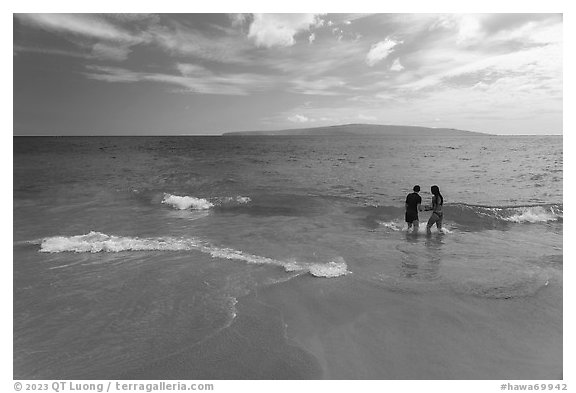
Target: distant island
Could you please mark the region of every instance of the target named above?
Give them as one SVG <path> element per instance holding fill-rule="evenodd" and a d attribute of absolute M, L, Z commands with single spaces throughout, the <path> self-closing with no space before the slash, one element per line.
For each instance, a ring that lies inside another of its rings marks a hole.
<path fill-rule="evenodd" d="M 269 131 L 248 131 L 228 132 L 221 134 L 224 136 L 279 136 L 283 135 L 302 136 L 351 136 L 355 135 L 364 136 L 376 136 L 380 135 L 385 136 L 487 136 L 491 134 L 461 130 L 449 128 L 437 128 L 413 126 L 385 125 L 367 124 L 349 124 L 345 125 L 341 125 L 296 129 L 289 129 Z"/>

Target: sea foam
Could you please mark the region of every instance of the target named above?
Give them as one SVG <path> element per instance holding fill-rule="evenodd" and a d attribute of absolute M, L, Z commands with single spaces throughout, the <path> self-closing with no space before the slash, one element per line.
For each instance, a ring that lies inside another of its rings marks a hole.
<path fill-rule="evenodd" d="M 85 235 L 80 235 L 67 237 L 63 236 L 49 237 L 40 240 L 40 252 L 55 253 L 66 252 L 89 253 L 108 252 L 135 251 L 150 251 L 154 250 L 169 251 L 190 250 L 198 247 L 200 245 L 194 240 L 181 240 L 168 238 L 166 239 L 145 239 L 126 237 L 112 236 L 93 231 Z"/>
<path fill-rule="evenodd" d="M 341 276 L 349 273 L 346 263 L 343 258 L 339 257 L 328 263 L 311 263 L 292 260 L 286 261 L 250 254 L 236 249 L 215 246 L 209 242 L 195 238 L 184 239 L 167 237 L 163 238 L 146 238 L 113 236 L 93 231 L 85 235 L 49 237 L 39 240 L 40 252 L 51 253 L 71 252 L 84 253 L 141 251 L 183 251 L 196 250 L 207 254 L 215 258 L 244 261 L 249 264 L 266 265 L 272 265 L 281 267 L 288 272 L 307 272 L 314 276 L 331 278 Z"/>
<path fill-rule="evenodd" d="M 162 201 L 162 203 L 170 205 L 180 210 L 192 209 L 195 210 L 206 210 L 211 208 L 214 206 L 212 203 L 205 199 L 188 196 L 178 196 L 170 194 L 164 194 L 164 198 Z"/>
<path fill-rule="evenodd" d="M 402 223 L 398 221 L 391 221 L 385 222 L 381 221 L 379 224 L 393 231 L 399 232 L 404 231 L 408 231 L 407 225 L 406 223 Z M 419 223 L 418 231 L 417 232 L 421 234 L 427 234 L 426 228 L 427 224 L 427 220 Z M 452 231 L 443 226 L 440 231 L 445 234 L 449 234 L 453 233 Z M 431 229 L 431 232 L 436 232 L 437 230 L 435 223 Z M 412 229 L 409 231 L 412 232 Z"/>
<path fill-rule="evenodd" d="M 241 196 L 231 197 L 227 196 L 229 197 L 216 197 L 214 203 L 218 205 L 238 205 L 247 204 L 252 201 L 250 197 Z"/>
<path fill-rule="evenodd" d="M 555 221 L 562 217 L 562 214 L 556 211 L 552 207 L 546 208 L 542 206 L 535 206 L 533 207 L 527 207 L 515 208 L 514 214 L 508 217 L 505 217 L 504 220 L 517 223 L 535 223 L 544 222 Z"/>
<path fill-rule="evenodd" d="M 185 210 L 189 209 L 194 210 L 207 210 L 217 206 L 230 206 L 247 204 L 251 202 L 251 197 L 239 196 L 232 197 L 228 196 L 224 197 L 215 197 L 210 200 L 189 196 L 179 196 L 167 193 L 165 193 L 162 203 L 170 205 L 179 210 Z"/>

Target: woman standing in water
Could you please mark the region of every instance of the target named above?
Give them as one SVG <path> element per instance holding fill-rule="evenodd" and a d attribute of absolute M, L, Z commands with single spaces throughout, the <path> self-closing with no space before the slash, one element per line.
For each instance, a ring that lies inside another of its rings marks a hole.
<path fill-rule="evenodd" d="M 426 230 L 429 235 L 431 232 L 431 228 L 435 222 L 439 233 L 442 229 L 443 212 L 442 208 L 443 204 L 443 198 L 441 194 L 438 186 L 435 185 L 431 187 L 431 193 L 433 194 L 432 201 L 432 205 L 430 210 L 432 210 L 432 214 L 427 224 Z"/>

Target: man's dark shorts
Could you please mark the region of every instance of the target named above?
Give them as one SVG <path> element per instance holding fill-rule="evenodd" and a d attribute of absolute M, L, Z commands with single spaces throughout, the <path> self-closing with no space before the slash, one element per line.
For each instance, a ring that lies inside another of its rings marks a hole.
<path fill-rule="evenodd" d="M 412 223 L 413 221 L 417 221 L 419 220 L 417 211 L 407 211 L 405 214 L 405 221 L 408 223 Z"/>

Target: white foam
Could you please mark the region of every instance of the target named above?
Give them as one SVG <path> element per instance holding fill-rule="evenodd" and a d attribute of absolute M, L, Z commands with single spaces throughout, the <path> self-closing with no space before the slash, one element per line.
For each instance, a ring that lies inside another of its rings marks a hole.
<path fill-rule="evenodd" d="M 348 274 L 347 266 L 343 258 L 339 257 L 335 259 L 337 261 L 332 261 L 327 264 L 310 264 L 309 271 L 313 276 L 331 278 L 340 276 Z"/>
<path fill-rule="evenodd" d="M 407 224 L 404 224 L 397 221 L 390 221 L 388 222 L 380 222 L 380 226 L 381 225 L 394 231 L 406 231 L 412 234 L 413 229 L 408 230 Z M 426 227 L 427 221 L 419 223 L 418 231 L 417 232 L 421 234 L 426 234 Z M 439 230 L 443 233 L 448 234 L 454 233 L 443 226 L 441 230 Z M 434 232 L 435 224 L 431 229 L 432 232 Z"/>
<path fill-rule="evenodd" d="M 406 229 L 406 226 L 395 221 L 391 221 L 387 222 L 380 222 L 380 225 L 395 231 L 401 231 Z"/>
<path fill-rule="evenodd" d="M 206 210 L 211 208 L 214 206 L 212 203 L 205 199 L 188 196 L 178 196 L 170 194 L 164 194 L 164 198 L 161 203 L 168 204 L 180 210 L 190 209 L 197 210 Z"/>
<path fill-rule="evenodd" d="M 509 217 L 505 217 L 504 220 L 512 222 L 521 223 L 527 223 L 525 222 L 533 223 L 555 221 L 559 218 L 562 218 L 562 215 L 557 213 L 551 208 L 547 209 L 541 206 L 536 206 L 534 207 L 527 207 L 517 208 L 518 213 L 513 215 Z"/>
<path fill-rule="evenodd" d="M 149 251 L 156 250 L 169 251 L 188 250 L 199 247 L 195 241 L 191 240 L 184 241 L 175 239 L 146 239 L 112 236 L 93 231 L 88 234 L 68 237 L 59 236 L 42 239 L 40 245 L 40 252 L 54 253 L 67 252 L 75 252 L 80 253 L 89 252 L 93 253 L 104 252 L 139 251 Z"/>
<path fill-rule="evenodd" d="M 63 236 L 49 237 L 40 240 L 40 252 L 51 253 L 71 252 L 82 253 L 141 251 L 181 251 L 196 250 L 208 254 L 214 258 L 243 261 L 250 264 L 265 265 L 272 265 L 282 267 L 288 272 L 308 272 L 317 277 L 337 277 L 349 273 L 344 259 L 340 257 L 326 264 L 301 262 L 292 260 L 286 261 L 277 260 L 262 256 L 254 255 L 230 248 L 218 247 L 213 245 L 206 241 L 194 238 L 185 239 L 171 238 L 158 238 L 154 239 L 146 238 L 113 236 L 93 231 L 88 234 L 67 237 Z"/>
<path fill-rule="evenodd" d="M 233 203 L 242 204 L 247 204 L 252 201 L 250 197 L 241 196 L 237 196 L 235 197 L 225 197 L 219 198 L 220 202 L 223 204 L 235 204 Z"/>

